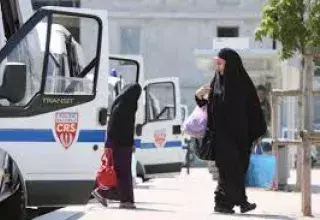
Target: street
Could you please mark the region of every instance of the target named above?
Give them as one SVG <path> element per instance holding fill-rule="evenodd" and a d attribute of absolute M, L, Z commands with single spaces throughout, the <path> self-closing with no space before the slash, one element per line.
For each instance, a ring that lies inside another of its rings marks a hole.
<path fill-rule="evenodd" d="M 222 215 L 213 213 L 214 203 L 213 194 L 216 184 L 211 178 L 206 168 L 192 168 L 189 176 L 183 171 L 181 175 L 174 178 L 164 178 L 151 180 L 150 182 L 138 184 L 135 194 L 137 210 L 122 210 L 118 209 L 118 203 L 110 203 L 108 208 L 105 208 L 99 204 L 91 202 L 85 206 L 79 206 L 67 207 L 33 219 L 36 220 L 88 220 L 111 219 L 117 220 L 138 219 L 182 219 L 186 220 L 197 219 L 201 220 L 206 219 L 278 219 L 282 220 L 301 219 L 309 219 L 301 217 L 301 194 L 290 192 L 275 192 L 262 189 L 253 189 L 251 188 L 247 190 L 250 202 L 256 202 L 258 206 L 256 210 L 247 214 L 239 214 L 239 208 L 234 209 L 237 214 L 233 215 Z M 313 190 L 312 203 L 314 219 L 320 219 L 320 170 L 313 170 L 312 174 Z M 294 183 L 295 179 L 295 172 L 292 171 L 289 183 Z"/>

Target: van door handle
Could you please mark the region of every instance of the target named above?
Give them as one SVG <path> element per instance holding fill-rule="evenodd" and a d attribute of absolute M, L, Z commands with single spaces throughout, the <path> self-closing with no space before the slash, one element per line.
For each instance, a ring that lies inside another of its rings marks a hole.
<path fill-rule="evenodd" d="M 103 108 L 100 109 L 99 114 L 99 121 L 100 125 L 104 126 L 105 125 L 107 124 L 108 110 L 108 109 L 103 107 Z"/>

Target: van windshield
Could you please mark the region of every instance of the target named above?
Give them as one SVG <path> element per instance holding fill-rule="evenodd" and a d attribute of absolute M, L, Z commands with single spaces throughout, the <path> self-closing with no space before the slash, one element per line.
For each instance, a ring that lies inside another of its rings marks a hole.
<path fill-rule="evenodd" d="M 112 113 L 111 112 L 111 108 L 114 101 L 117 96 L 119 95 L 120 91 L 120 84 L 118 81 L 115 85 L 111 83 L 108 83 L 108 114 Z"/>
<path fill-rule="evenodd" d="M 109 59 L 109 67 L 110 67 L 109 71 L 109 75 L 114 77 L 121 78 L 121 81 L 124 82 L 124 85 L 121 85 L 122 89 L 125 85 L 138 82 L 139 74 L 139 67 L 137 62 L 133 60 L 119 58 L 111 57 Z"/>
<path fill-rule="evenodd" d="M 115 98 L 115 90 L 112 84 L 108 84 L 108 111 L 109 115 L 111 113 L 111 109 L 113 102 Z"/>

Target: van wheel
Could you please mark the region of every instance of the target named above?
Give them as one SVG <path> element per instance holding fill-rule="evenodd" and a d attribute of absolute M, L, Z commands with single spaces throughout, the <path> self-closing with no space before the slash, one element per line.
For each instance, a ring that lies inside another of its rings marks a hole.
<path fill-rule="evenodd" d="M 4 215 L 1 214 L 1 219 L 6 220 L 27 220 L 25 198 L 24 193 L 21 186 L 19 186 L 19 189 L 10 197 L 5 200 L 0 206 L 1 213 L 3 213 Z"/>
<path fill-rule="evenodd" d="M 138 161 L 137 160 L 136 167 L 136 173 L 137 177 L 141 178 L 142 180 L 144 177 L 144 173 L 143 168 L 140 162 Z"/>
<path fill-rule="evenodd" d="M 16 209 L 15 207 L 17 218 L 19 220 L 25 220 L 27 216 L 26 210 L 25 195 L 25 194 L 22 188 L 21 184 L 20 183 L 19 189 L 16 193 Z"/>
<path fill-rule="evenodd" d="M 137 177 L 142 179 L 142 182 L 147 182 L 152 178 L 147 178 L 143 175 L 139 175 L 141 174 L 137 175 Z"/>
<path fill-rule="evenodd" d="M 148 182 L 151 178 L 148 178 L 142 177 L 142 181 L 144 182 Z"/>

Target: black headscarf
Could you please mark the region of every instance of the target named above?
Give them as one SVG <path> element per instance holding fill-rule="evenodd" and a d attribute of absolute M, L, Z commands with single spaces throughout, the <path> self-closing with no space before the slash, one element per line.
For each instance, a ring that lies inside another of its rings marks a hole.
<path fill-rule="evenodd" d="M 222 103 L 223 109 L 223 123 L 226 123 L 222 126 L 234 137 L 241 143 L 250 145 L 255 140 L 264 134 L 267 129 L 255 87 L 244 67 L 241 59 L 238 53 L 233 50 L 228 48 L 225 48 L 220 50 L 218 57 L 226 61 L 224 74 L 221 76 L 217 73 L 212 83 L 213 88 L 217 85 L 217 78 L 219 82 L 219 86 L 223 89 L 212 88 L 215 95 L 219 90 L 223 94 L 219 96 L 213 95 L 213 97 L 219 98 Z"/>
<path fill-rule="evenodd" d="M 141 94 L 141 86 L 136 83 L 134 84 L 130 84 L 126 85 L 119 95 L 117 96 L 112 105 L 111 109 L 111 113 L 108 124 L 108 138 L 107 145 L 110 145 L 118 147 L 132 147 L 134 143 L 135 114 L 136 114 L 138 104 L 138 100 Z"/>
<path fill-rule="evenodd" d="M 141 94 L 141 90 L 142 90 L 140 85 L 136 83 L 131 83 L 133 84 L 128 84 L 124 86 L 124 87 L 120 93 L 115 99 L 111 107 L 111 114 L 114 109 L 120 105 L 130 106 L 131 109 L 135 111 L 136 111 L 137 105 L 137 101 L 139 98 Z"/>

